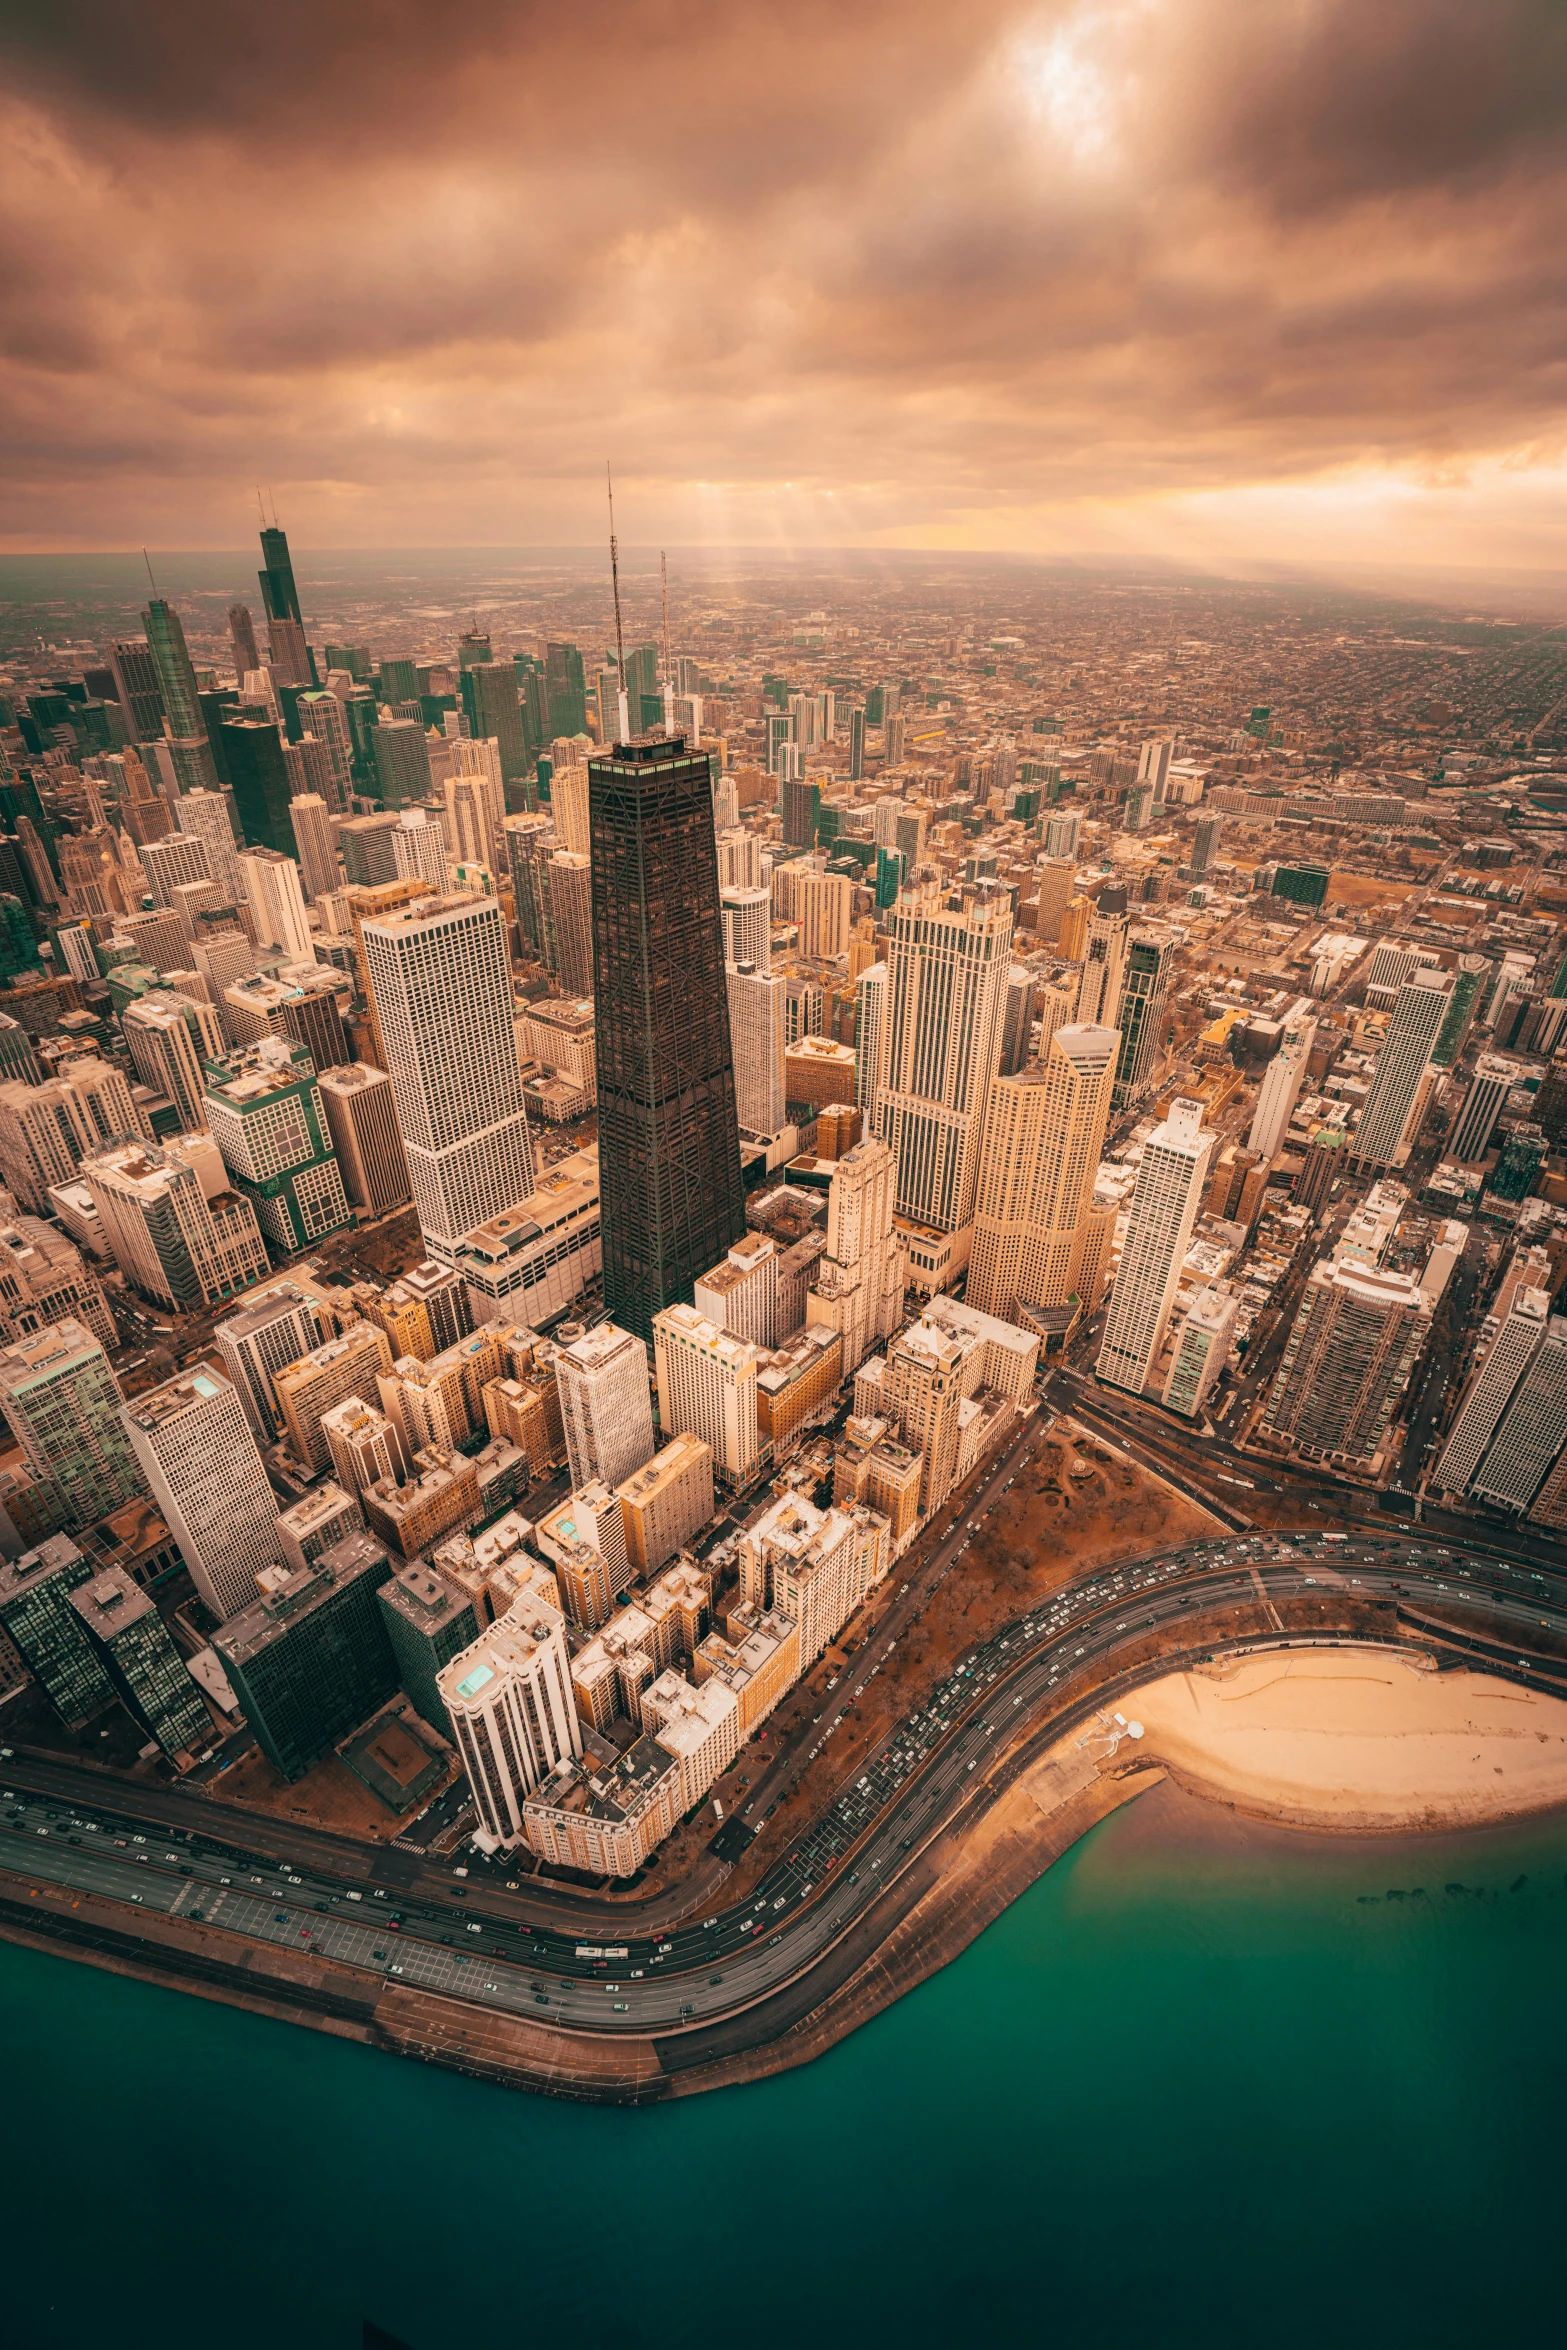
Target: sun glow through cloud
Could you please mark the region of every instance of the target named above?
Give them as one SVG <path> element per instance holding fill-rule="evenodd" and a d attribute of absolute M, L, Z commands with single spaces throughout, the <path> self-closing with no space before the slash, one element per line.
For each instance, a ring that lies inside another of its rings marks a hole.
<path fill-rule="evenodd" d="M 1205 561 L 1560 562 L 1563 263 L 1567 49 L 1540 0 L 1505 0 L 1459 18 L 1439 0 L 1303 0 L 1277 11 L 1229 0 L 939 8 L 689 6 L 678 30 L 642 0 L 539 21 L 481 0 L 435 44 L 407 52 L 348 8 L 327 17 L 280 0 L 264 41 L 228 18 L 185 40 L 173 3 L 137 25 L 95 0 L 67 0 L 14 40 L 0 106 L 0 262 L 13 286 L 0 361 L 0 439 L 8 489 L 1 544 L 39 546 L 234 543 L 259 469 L 305 542 L 582 543 L 598 536 L 602 450 L 619 449 L 627 508 L 650 539 L 1186 551 Z M 626 140 L 604 102 L 606 43 L 637 60 L 638 105 L 658 136 Z"/>

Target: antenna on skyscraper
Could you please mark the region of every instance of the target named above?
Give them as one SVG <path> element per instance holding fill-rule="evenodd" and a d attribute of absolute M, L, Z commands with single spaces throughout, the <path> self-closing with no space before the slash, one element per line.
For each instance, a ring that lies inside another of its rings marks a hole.
<path fill-rule="evenodd" d="M 258 508 L 258 520 L 262 528 L 266 528 L 266 519 L 261 488 L 256 484 L 256 492 Z"/>
<path fill-rule="evenodd" d="M 610 528 L 610 549 L 616 637 L 619 740 L 624 743 L 631 738 L 629 700 L 626 686 L 622 620 L 618 581 L 618 547 L 614 517 L 612 475 L 610 465 L 606 460 L 606 475 Z"/>
<path fill-rule="evenodd" d="M 663 663 L 665 681 L 669 681 L 672 676 L 669 639 L 667 556 L 661 549 L 660 561 L 661 565 Z"/>
<path fill-rule="evenodd" d="M 143 552 L 144 563 L 148 572 L 149 581 L 152 587 L 154 598 L 157 594 L 156 583 L 149 557 L 146 549 L 144 547 Z"/>
<path fill-rule="evenodd" d="M 660 558 L 661 572 L 663 677 L 662 695 L 664 710 L 664 723 L 666 734 L 674 735 L 674 686 L 669 639 L 667 556 L 662 549 Z"/>

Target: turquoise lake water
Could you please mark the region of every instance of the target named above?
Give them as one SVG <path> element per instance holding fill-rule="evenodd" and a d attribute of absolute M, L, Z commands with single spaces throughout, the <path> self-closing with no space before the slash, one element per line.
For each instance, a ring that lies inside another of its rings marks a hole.
<path fill-rule="evenodd" d="M 420 2350 L 663 2350 L 664 2344 L 955 2345 L 996 2337 L 1040 2344 L 1445 2346 L 1560 2337 L 1567 1950 L 1567 1817 L 1462 1838 L 1331 1840 L 1242 1825 L 1161 1790 L 1104 1823 L 952 1966 L 815 2065 L 751 2086 L 633 2113 L 532 2099 L 0 1943 L 5 2254 L 0 2333 L 9 2350 L 357 2349 L 365 2315 Z"/>

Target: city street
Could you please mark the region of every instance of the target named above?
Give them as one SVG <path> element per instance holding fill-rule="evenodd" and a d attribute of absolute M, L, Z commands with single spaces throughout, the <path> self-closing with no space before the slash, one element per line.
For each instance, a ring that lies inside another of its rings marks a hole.
<path fill-rule="evenodd" d="M 1270 1645 L 1255 1632 L 1226 1635 L 1225 1619 L 1331 1587 L 1397 1605 L 1403 1621 L 1530 1685 L 1567 1694 L 1567 1595 L 1539 1570 L 1392 1534 L 1352 1538 L 1233 1535 L 1099 1572 L 1059 1592 L 962 1659 L 920 1711 L 903 1721 L 744 1903 L 666 1925 L 668 1898 L 622 1910 L 613 1927 L 546 1923 L 534 1887 L 523 1901 L 496 1897 L 488 1886 L 403 1889 L 383 1882 L 385 1855 L 360 1852 L 356 1883 L 348 1883 L 353 1847 L 335 1843 L 294 1865 L 245 1850 L 214 1808 L 176 1790 L 143 1790 L 133 1812 L 100 1783 L 87 1798 L 84 1773 L 5 1756 L 0 1855 L 13 1881 L 47 1881 L 344 1961 L 463 2001 L 593 2032 L 664 2033 L 738 2014 L 809 1972 L 909 1869 L 916 1854 L 988 1796 L 996 1764 L 1022 1743 L 1065 1731 L 1108 1701 L 1114 1658 L 1180 1626 L 1184 1637 L 1139 1679 L 1232 1644 Z M 201 1814 L 201 1826 L 154 1827 L 151 1808 Z"/>

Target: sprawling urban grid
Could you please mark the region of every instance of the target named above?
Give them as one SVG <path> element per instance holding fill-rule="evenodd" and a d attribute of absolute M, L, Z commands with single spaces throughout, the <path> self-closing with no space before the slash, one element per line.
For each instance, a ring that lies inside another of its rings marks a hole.
<path fill-rule="evenodd" d="M 1567 1551 L 1567 629 L 1314 589 L 967 563 L 647 564 L 620 580 L 578 558 L 377 575 L 363 560 L 299 585 L 284 530 L 263 527 L 256 589 L 78 586 L 0 613 L 0 1693 L 1 1913 L 73 1887 L 107 1949 L 201 1930 L 309 1956 L 320 2013 L 367 1974 L 532 2031 L 707 2033 L 710 2055 L 799 2024 L 885 1937 L 884 1903 L 967 1818 L 1020 1739 L 1082 1720 L 1115 1751 L 1138 1674 L 1250 1635 L 1383 1636 L 1401 1615 L 1492 1667 L 1561 1687 L 1567 1624 L 1543 1583 Z M 1136 1560 L 1079 1539 L 1068 1574 L 1007 1597 L 974 1546 L 1019 1479 L 1060 1512 L 1110 1464 L 1184 1515 Z M 968 1643 L 929 1666 L 929 1626 L 964 1585 Z"/>

